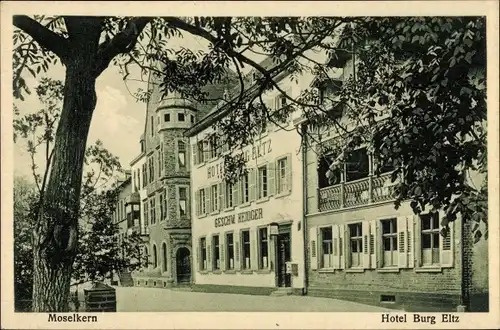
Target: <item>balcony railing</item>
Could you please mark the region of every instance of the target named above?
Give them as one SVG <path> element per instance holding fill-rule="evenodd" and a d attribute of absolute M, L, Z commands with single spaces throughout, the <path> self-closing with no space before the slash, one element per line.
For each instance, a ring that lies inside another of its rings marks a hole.
<path fill-rule="evenodd" d="M 318 199 L 319 209 L 320 212 L 370 204 L 379 202 L 388 201 L 394 199 L 394 189 L 395 183 L 391 183 L 391 173 L 385 173 L 380 176 L 369 176 L 365 178 L 354 181 L 342 183 L 335 185 L 319 189 Z"/>

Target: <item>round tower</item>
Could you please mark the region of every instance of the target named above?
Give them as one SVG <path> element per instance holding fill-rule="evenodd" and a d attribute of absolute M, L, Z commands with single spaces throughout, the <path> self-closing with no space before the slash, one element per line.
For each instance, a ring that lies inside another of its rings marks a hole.
<path fill-rule="evenodd" d="M 164 163 L 162 177 L 162 185 L 165 190 L 166 206 L 166 217 L 161 226 L 164 233 L 165 242 L 161 244 L 160 253 L 167 253 L 168 265 L 165 270 L 169 275 L 169 281 L 173 284 L 189 283 L 191 279 L 191 222 L 190 201 L 189 142 L 183 133 L 196 122 L 197 111 L 191 101 L 174 96 L 159 102 L 156 109 L 157 125 L 157 130 L 160 140 L 162 159 Z"/>

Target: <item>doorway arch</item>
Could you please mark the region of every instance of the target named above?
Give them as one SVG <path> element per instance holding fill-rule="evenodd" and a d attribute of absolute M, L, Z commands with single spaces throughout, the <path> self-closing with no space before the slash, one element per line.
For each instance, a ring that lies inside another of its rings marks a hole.
<path fill-rule="evenodd" d="M 191 279 L 191 271 L 190 250 L 186 247 L 179 247 L 176 252 L 176 275 L 178 284 L 186 283 L 190 283 Z"/>

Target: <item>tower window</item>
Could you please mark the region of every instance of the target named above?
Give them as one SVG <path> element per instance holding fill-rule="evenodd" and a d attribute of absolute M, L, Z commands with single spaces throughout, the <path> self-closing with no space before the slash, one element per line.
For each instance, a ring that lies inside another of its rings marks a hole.
<path fill-rule="evenodd" d="M 191 123 L 194 123 L 195 122 L 195 118 L 194 115 L 189 116 L 191 117 Z"/>
<path fill-rule="evenodd" d="M 171 114 L 168 113 L 164 114 L 164 122 L 170 122 L 170 115 Z"/>
<path fill-rule="evenodd" d="M 183 122 L 185 121 L 185 114 L 183 113 L 178 113 L 178 121 Z"/>

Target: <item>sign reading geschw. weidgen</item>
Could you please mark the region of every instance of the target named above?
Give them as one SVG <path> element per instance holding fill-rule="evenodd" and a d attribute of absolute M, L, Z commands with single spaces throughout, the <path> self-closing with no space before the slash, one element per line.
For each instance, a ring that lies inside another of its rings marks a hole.
<path fill-rule="evenodd" d="M 217 218 L 214 221 L 215 228 L 226 226 L 249 221 L 263 219 L 263 209 L 261 208 L 251 210 L 242 212 L 239 213 Z"/>

